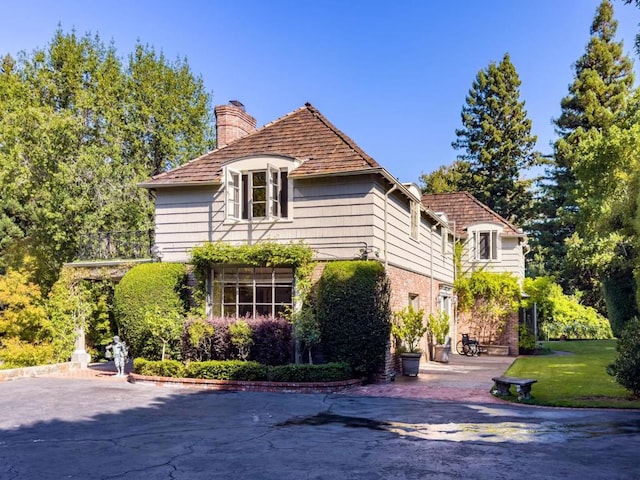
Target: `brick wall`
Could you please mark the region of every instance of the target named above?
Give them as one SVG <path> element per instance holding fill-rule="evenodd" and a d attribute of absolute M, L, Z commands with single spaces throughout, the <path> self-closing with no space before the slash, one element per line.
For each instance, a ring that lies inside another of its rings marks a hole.
<path fill-rule="evenodd" d="M 519 342 L 518 333 L 518 327 L 519 319 L 518 310 L 511 313 L 508 317 L 502 332 L 492 344 L 501 345 L 507 345 L 509 348 L 509 355 L 518 355 L 519 351 L 518 342 Z M 472 325 L 479 323 L 477 318 L 472 319 L 474 312 L 460 312 L 458 316 L 457 326 L 458 336 L 463 333 L 468 333 L 470 337 L 479 339 L 481 343 L 486 343 L 486 339 L 484 339 L 480 331 Z M 459 337 L 456 342 L 460 339 Z"/>
<path fill-rule="evenodd" d="M 425 317 L 437 308 L 436 301 L 439 294 L 440 284 L 436 281 L 432 282 L 429 277 L 395 267 L 389 265 L 387 272 L 390 282 L 391 292 L 390 305 L 392 313 L 409 305 L 410 295 L 418 295 L 418 307 L 425 310 Z M 389 342 L 384 363 L 376 376 L 376 382 L 385 383 L 392 380 L 395 372 L 399 372 L 399 364 L 397 356 L 392 353 L 391 341 Z M 312 274 L 312 282 L 316 283 L 320 278 L 324 269 L 325 263 L 318 263 Z M 423 351 L 427 351 L 426 337 L 420 347 Z"/>
<path fill-rule="evenodd" d="M 220 105 L 215 107 L 216 125 L 217 147 L 220 148 L 256 130 L 256 119 L 244 111 L 244 107 L 233 105 Z"/>
<path fill-rule="evenodd" d="M 433 287 L 429 277 L 405 270 L 393 266 L 389 266 L 387 271 L 391 284 L 391 311 L 397 311 L 407 306 L 409 302 L 409 296 L 417 294 L 418 300 L 419 308 L 424 309 L 426 314 L 435 311 L 437 307 L 436 301 L 439 294 L 440 285 L 438 281 L 433 281 Z"/>

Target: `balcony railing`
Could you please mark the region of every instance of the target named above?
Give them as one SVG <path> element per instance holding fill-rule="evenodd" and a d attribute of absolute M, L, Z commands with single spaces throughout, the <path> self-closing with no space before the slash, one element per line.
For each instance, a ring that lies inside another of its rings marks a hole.
<path fill-rule="evenodd" d="M 85 235 L 81 237 L 77 257 L 77 261 L 110 260 L 136 259 L 147 258 L 153 258 L 154 232 L 152 229 L 147 231 L 107 232 L 99 232 Z"/>

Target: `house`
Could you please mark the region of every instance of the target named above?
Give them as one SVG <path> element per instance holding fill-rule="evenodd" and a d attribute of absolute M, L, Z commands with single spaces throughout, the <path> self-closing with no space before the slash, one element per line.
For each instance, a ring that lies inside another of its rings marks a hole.
<path fill-rule="evenodd" d="M 467 192 L 455 192 L 457 193 L 427 194 L 422 195 L 422 203 L 424 207 L 446 219 L 456 238 L 462 245 L 461 260 L 461 271 L 456 273 L 466 275 L 481 270 L 499 273 L 506 272 L 515 275 L 521 285 L 525 275 L 525 256 L 528 251 L 527 237 L 521 229 L 517 228 L 487 206 Z M 502 337 L 511 354 L 518 354 L 518 315 L 515 311 L 510 317 L 504 330 Z M 454 324 L 453 334 L 456 339 L 459 333 L 467 333 L 471 322 L 462 314 Z"/>
<path fill-rule="evenodd" d="M 156 176 L 140 185 L 155 192 L 155 242 L 165 262 L 189 262 L 191 248 L 205 242 L 222 241 L 237 245 L 267 241 L 287 243 L 302 241 L 313 249 L 321 269 L 324 262 L 365 257 L 378 259 L 385 265 L 391 284 L 391 308 L 398 310 L 409 304 L 429 312 L 443 309 L 451 313 L 454 281 L 453 236 L 445 219 L 424 206 L 419 187 L 401 183 L 312 106 L 308 104 L 260 128 L 239 101 L 215 107 L 218 148 L 175 169 Z M 277 314 L 284 305 L 292 305 L 294 272 L 284 269 L 251 268 L 231 265 L 218 267 L 211 274 L 208 296 L 209 315 Z M 277 292 L 267 296 L 266 291 Z"/>
<path fill-rule="evenodd" d="M 497 272 L 510 272 L 520 279 L 525 277 L 525 255 L 528 250 L 527 235 L 520 229 L 515 227 L 494 211 L 467 192 L 437 194 L 423 194 L 422 199 L 423 206 L 439 215 L 443 215 L 455 234 L 457 240 L 461 240 L 463 245 L 462 256 L 462 273 L 470 273 L 479 269 Z"/>

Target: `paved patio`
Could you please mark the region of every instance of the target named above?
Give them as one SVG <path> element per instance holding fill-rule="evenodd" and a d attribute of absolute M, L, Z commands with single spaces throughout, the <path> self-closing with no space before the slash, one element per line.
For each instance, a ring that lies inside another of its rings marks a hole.
<path fill-rule="evenodd" d="M 448 364 L 421 360 L 420 371 L 418 377 L 397 376 L 394 382 L 387 384 L 367 385 L 350 389 L 347 393 L 351 395 L 363 395 L 412 398 L 478 403 L 503 403 L 505 402 L 491 395 L 490 390 L 493 385 L 492 377 L 502 375 L 516 359 L 515 357 L 482 355 L 474 357 L 463 356 L 453 353 Z"/>

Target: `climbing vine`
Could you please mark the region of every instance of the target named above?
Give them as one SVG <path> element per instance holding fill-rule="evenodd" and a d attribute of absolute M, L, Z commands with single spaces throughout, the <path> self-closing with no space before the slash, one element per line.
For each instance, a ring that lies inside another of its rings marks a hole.
<path fill-rule="evenodd" d="M 484 343 L 490 344 L 498 340 L 507 322 L 508 316 L 519 309 L 521 297 L 521 290 L 517 279 L 513 274 L 505 272 L 500 273 L 479 271 L 467 276 L 459 277 L 455 283 L 459 312 L 472 313 L 469 317 L 469 328 Z"/>
<path fill-rule="evenodd" d="M 221 242 L 208 242 L 193 248 L 191 261 L 200 277 L 204 278 L 211 267 L 215 265 L 243 265 L 259 267 L 290 267 L 295 269 L 296 289 L 300 300 L 304 300 L 312 288 L 311 275 L 315 266 L 313 259 L 313 250 L 302 242 L 298 243 L 280 244 L 273 242 L 267 242 L 250 245 L 242 245 L 236 246 Z"/>

